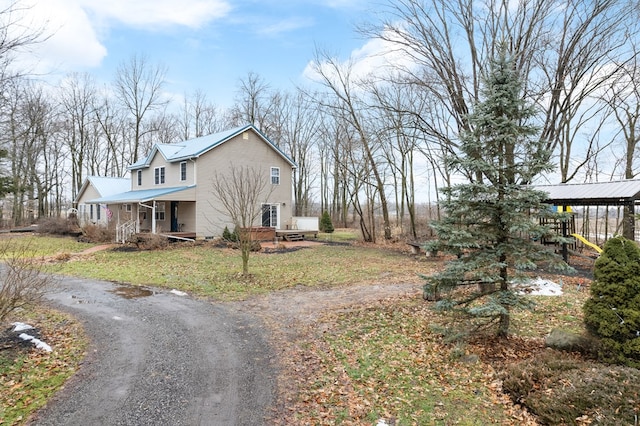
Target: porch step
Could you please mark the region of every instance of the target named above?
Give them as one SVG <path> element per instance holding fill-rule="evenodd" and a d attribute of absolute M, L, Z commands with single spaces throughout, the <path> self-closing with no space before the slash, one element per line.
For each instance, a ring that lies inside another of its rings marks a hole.
<path fill-rule="evenodd" d="M 283 238 L 287 241 L 303 241 L 304 239 L 303 235 L 295 233 L 293 234 L 288 234 L 283 236 Z"/>

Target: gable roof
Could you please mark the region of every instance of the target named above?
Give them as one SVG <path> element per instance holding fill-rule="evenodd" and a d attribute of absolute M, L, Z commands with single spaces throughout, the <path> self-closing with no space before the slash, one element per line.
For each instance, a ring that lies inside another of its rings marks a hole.
<path fill-rule="evenodd" d="M 100 196 L 101 197 L 105 197 L 124 192 L 129 190 L 131 186 L 131 182 L 130 178 L 111 177 L 93 176 L 88 176 L 85 180 L 74 201 L 77 202 L 89 186 L 93 186 Z"/>
<path fill-rule="evenodd" d="M 149 154 L 144 158 L 130 165 L 127 169 L 132 170 L 149 167 L 156 153 L 160 152 L 167 162 L 177 162 L 196 158 L 244 132 L 249 130 L 253 131 L 279 155 L 289 163 L 293 168 L 297 167 L 294 161 L 290 158 L 253 125 L 249 124 L 247 125 L 233 128 L 228 130 L 205 136 L 188 140 L 174 144 L 155 144 Z"/>
<path fill-rule="evenodd" d="M 548 193 L 548 198 L 545 202 L 560 205 L 623 205 L 633 203 L 640 198 L 640 180 L 624 180 L 620 181 L 573 184 L 543 185 L 534 186 L 535 189 Z"/>

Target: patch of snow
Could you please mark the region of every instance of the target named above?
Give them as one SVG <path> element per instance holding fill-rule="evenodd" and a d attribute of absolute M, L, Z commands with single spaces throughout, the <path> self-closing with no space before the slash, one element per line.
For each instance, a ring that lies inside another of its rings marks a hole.
<path fill-rule="evenodd" d="M 522 294 L 536 295 L 549 296 L 558 296 L 563 295 L 562 286 L 552 281 L 544 279 L 537 277 L 536 279 L 523 283 L 518 286 L 520 288 L 519 292 Z"/>
<path fill-rule="evenodd" d="M 377 426 L 388 426 L 388 424 L 385 419 L 379 419 L 376 425 Z"/>
<path fill-rule="evenodd" d="M 10 324 L 14 326 L 14 327 L 12 331 L 14 332 L 18 332 L 30 329 L 33 329 L 34 327 L 28 324 L 20 322 L 15 322 Z"/>
<path fill-rule="evenodd" d="M 176 289 L 173 289 L 169 292 L 179 296 L 187 296 L 187 293 L 182 291 L 180 291 Z"/>
<path fill-rule="evenodd" d="M 123 320 L 122 319 L 121 317 L 117 316 L 113 316 L 112 319 L 119 321 Z"/>
<path fill-rule="evenodd" d="M 48 352 L 52 352 L 52 348 L 49 345 L 42 341 L 36 338 L 35 337 L 25 333 L 21 333 L 18 337 L 24 340 L 29 341 L 30 341 L 35 344 L 36 348 L 44 350 Z"/>

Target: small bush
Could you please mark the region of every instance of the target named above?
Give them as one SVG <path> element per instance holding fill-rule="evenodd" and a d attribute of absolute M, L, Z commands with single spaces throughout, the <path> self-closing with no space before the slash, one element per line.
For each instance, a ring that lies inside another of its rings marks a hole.
<path fill-rule="evenodd" d="M 329 233 L 333 233 L 334 232 L 334 228 L 329 213 L 326 211 L 324 211 L 320 219 L 319 228 L 321 232 Z"/>
<path fill-rule="evenodd" d="M 515 403 L 522 404 L 544 424 L 590 424 L 609 425 L 634 424 L 638 411 L 638 395 L 640 395 L 640 371 L 629 367 L 611 366 L 581 360 L 577 358 L 567 358 L 559 352 L 548 350 L 532 359 L 525 360 L 507 367 L 501 374 L 503 389 Z"/>
<path fill-rule="evenodd" d="M 91 224 L 87 224 L 82 229 L 82 236 L 79 238 L 83 241 L 93 243 L 97 243 L 112 242 L 114 239 L 115 232 L 107 227 Z"/>
<path fill-rule="evenodd" d="M 127 242 L 137 245 L 138 249 L 145 250 L 155 250 L 164 248 L 168 246 L 169 242 L 168 238 L 159 234 L 144 233 L 132 235 Z"/>
<path fill-rule="evenodd" d="M 46 234 L 67 236 L 68 235 L 80 235 L 82 231 L 79 226 L 76 217 L 74 216 L 68 218 L 54 217 L 43 219 L 38 223 L 38 232 Z"/>
<path fill-rule="evenodd" d="M 237 229 L 234 229 L 233 233 L 229 231 L 228 227 L 226 225 L 225 227 L 222 236 L 223 240 L 231 242 L 238 242 L 238 238 Z"/>
<path fill-rule="evenodd" d="M 605 362 L 626 365 L 640 369 L 640 249 L 635 242 L 621 237 L 617 237 L 608 240 L 604 247 L 603 252 L 595 263 L 594 274 L 595 279 L 590 288 L 591 297 L 584 304 L 584 319 L 587 330 L 601 341 L 599 355 L 600 359 Z"/>
<path fill-rule="evenodd" d="M 0 248 L 0 257 L 4 263 L 0 271 L 0 323 L 10 313 L 14 310 L 39 303 L 53 280 L 51 276 L 44 273 L 39 268 L 41 260 L 28 257 L 30 250 L 28 242 L 12 240 Z"/>

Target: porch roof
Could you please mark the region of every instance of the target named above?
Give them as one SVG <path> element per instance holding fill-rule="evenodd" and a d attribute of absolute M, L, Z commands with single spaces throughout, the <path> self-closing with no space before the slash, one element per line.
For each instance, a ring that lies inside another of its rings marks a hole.
<path fill-rule="evenodd" d="M 166 188 L 158 188 L 142 190 L 135 190 L 98 198 L 87 201 L 90 204 L 112 204 L 135 203 L 148 202 L 154 200 L 169 200 L 168 196 L 195 188 L 195 184 L 194 185 L 186 186 Z M 195 201 L 195 191 L 190 191 L 194 194 L 180 194 L 179 201 Z"/>

